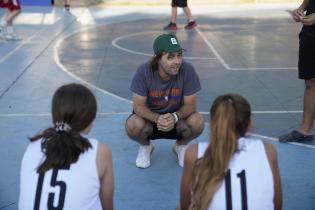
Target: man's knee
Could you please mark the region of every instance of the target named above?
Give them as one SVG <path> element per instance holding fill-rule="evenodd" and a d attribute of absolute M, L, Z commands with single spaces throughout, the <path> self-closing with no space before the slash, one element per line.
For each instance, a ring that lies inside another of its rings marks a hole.
<path fill-rule="evenodd" d="M 200 135 L 202 132 L 204 128 L 204 121 L 202 115 L 198 113 L 194 113 L 186 119 L 180 121 L 178 126 L 177 129 L 181 134 L 183 138 L 194 138 Z"/>
<path fill-rule="evenodd" d="M 151 127 L 146 124 L 148 124 L 143 118 L 136 116 L 138 115 L 133 115 L 128 119 L 127 119 L 125 127 L 126 128 L 126 132 L 129 137 L 133 139 L 139 139 L 144 138 L 150 133 L 150 129 L 152 133 L 152 128 L 150 128 Z"/>
<path fill-rule="evenodd" d="M 134 136 L 140 135 L 139 134 L 139 132 L 144 128 L 144 124 L 146 123 L 142 122 L 141 123 L 141 119 L 135 115 L 132 115 L 131 117 L 127 119 L 125 127 L 126 129 L 126 131 L 129 137 Z"/>
<path fill-rule="evenodd" d="M 196 112 L 197 113 L 192 114 L 187 120 L 187 122 L 190 126 L 192 130 L 192 133 L 199 135 L 203 131 L 204 127 L 204 120 L 201 114 Z"/>

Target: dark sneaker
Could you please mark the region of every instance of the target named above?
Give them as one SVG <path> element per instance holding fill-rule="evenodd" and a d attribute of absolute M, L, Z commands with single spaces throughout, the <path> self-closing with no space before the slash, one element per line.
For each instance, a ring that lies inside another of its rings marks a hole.
<path fill-rule="evenodd" d="M 67 11 L 71 10 L 70 9 L 70 5 L 66 4 L 64 6 Z"/>
<path fill-rule="evenodd" d="M 196 21 L 192 21 L 188 23 L 185 27 L 186 30 L 187 28 L 187 30 L 195 28 L 197 25 Z"/>
<path fill-rule="evenodd" d="M 176 23 L 174 23 L 170 22 L 170 23 L 162 29 L 167 30 L 177 30 L 177 26 Z"/>
<path fill-rule="evenodd" d="M 291 133 L 283 135 L 279 137 L 279 142 L 285 143 L 288 142 L 295 142 L 310 141 L 314 140 L 314 135 L 305 135 L 296 130 L 293 130 Z"/>

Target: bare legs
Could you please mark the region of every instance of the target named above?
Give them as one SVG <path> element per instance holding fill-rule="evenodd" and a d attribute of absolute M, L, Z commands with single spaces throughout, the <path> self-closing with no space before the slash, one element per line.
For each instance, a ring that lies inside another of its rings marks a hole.
<path fill-rule="evenodd" d="M 312 131 L 315 115 L 315 78 L 310 79 L 306 80 L 305 81 L 305 88 L 304 97 L 303 114 L 302 123 L 300 127 L 299 131 L 305 135 L 308 135 L 312 133 Z"/>
<path fill-rule="evenodd" d="M 203 130 L 204 126 L 204 121 L 202 116 L 198 113 L 194 113 L 186 119 L 182 120 L 177 123 L 176 128 L 177 132 L 181 134 L 182 138 L 177 140 L 177 144 L 182 145 L 184 145 L 200 135 Z M 142 145 L 149 145 L 150 141 L 148 137 L 152 134 L 153 130 L 152 124 L 151 123 L 146 121 L 142 118 L 134 114 L 127 120 L 126 125 L 126 131 L 128 136 Z"/>
<path fill-rule="evenodd" d="M 188 23 L 189 22 L 193 21 L 193 20 L 190 8 L 188 7 L 184 7 L 183 9 L 185 14 L 187 18 Z"/>
<path fill-rule="evenodd" d="M 5 18 L 6 25 L 8 26 L 12 26 L 13 22 L 13 21 L 15 18 L 16 17 L 20 14 L 20 10 L 15 10 L 8 12 Z"/>

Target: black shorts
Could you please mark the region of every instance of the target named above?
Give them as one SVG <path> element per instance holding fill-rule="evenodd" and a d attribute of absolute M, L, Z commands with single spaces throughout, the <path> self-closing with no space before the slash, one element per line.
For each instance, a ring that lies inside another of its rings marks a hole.
<path fill-rule="evenodd" d="M 187 7 L 187 0 L 172 0 L 172 7 Z"/>
<path fill-rule="evenodd" d="M 153 129 L 152 134 L 147 138 L 152 140 L 159 139 L 181 139 L 182 137 L 182 135 L 181 134 L 177 134 L 176 128 L 172 129 L 171 131 L 165 132 L 158 130 L 157 125 L 156 123 L 150 122 L 152 125 Z M 131 116 L 135 114 L 134 110 L 130 116 L 125 120 L 127 121 Z"/>
<path fill-rule="evenodd" d="M 315 56 L 314 58 L 315 52 L 315 29 L 313 30 L 302 30 L 299 35 L 299 60 L 298 64 L 299 76 L 300 79 L 310 79 L 315 78 Z"/>
<path fill-rule="evenodd" d="M 165 132 L 158 130 L 157 125 L 156 123 L 152 123 L 151 121 L 151 123 L 153 127 L 153 131 L 152 133 L 148 138 L 152 140 L 159 139 L 180 139 L 183 137 L 179 134 L 177 134 L 176 128 L 172 129 L 171 131 Z"/>

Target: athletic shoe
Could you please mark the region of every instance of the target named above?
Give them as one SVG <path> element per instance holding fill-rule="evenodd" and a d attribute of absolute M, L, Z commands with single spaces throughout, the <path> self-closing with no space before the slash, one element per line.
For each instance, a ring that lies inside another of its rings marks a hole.
<path fill-rule="evenodd" d="M 14 33 L 7 33 L 5 37 L 6 40 L 9 41 L 17 41 L 22 40 L 22 37 Z"/>
<path fill-rule="evenodd" d="M 291 133 L 283 135 L 279 137 L 279 142 L 285 143 L 288 142 L 295 142 L 310 141 L 314 140 L 314 135 L 305 135 L 296 130 L 293 130 Z"/>
<path fill-rule="evenodd" d="M 170 23 L 162 29 L 167 30 L 177 30 L 177 26 L 176 23 L 174 23 L 170 22 Z"/>
<path fill-rule="evenodd" d="M 188 23 L 185 27 L 185 29 L 189 30 L 195 28 L 197 25 L 196 21 L 192 21 Z"/>
<path fill-rule="evenodd" d="M 64 6 L 67 11 L 71 10 L 70 9 L 70 5 L 66 4 Z"/>
<path fill-rule="evenodd" d="M 147 168 L 151 165 L 150 161 L 150 157 L 154 149 L 154 146 L 151 142 L 150 145 L 142 145 L 139 147 L 138 154 L 136 160 L 136 166 L 139 168 Z"/>
<path fill-rule="evenodd" d="M 172 147 L 172 149 L 174 153 L 176 156 L 179 166 L 183 167 L 184 163 L 184 158 L 185 152 L 187 148 L 187 145 L 178 145 L 176 142 Z"/>

